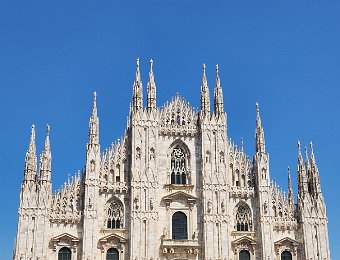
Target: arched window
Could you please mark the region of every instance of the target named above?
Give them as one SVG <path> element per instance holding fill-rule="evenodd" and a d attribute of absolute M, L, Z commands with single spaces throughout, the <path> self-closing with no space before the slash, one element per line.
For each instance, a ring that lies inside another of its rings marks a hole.
<path fill-rule="evenodd" d="M 238 208 L 236 215 L 236 230 L 239 231 L 249 231 L 251 228 L 251 213 L 249 207 L 245 205 L 240 205 Z"/>
<path fill-rule="evenodd" d="M 118 260 L 119 258 L 119 253 L 117 249 L 115 248 L 111 248 L 107 250 L 106 259 L 107 260 Z"/>
<path fill-rule="evenodd" d="M 292 254 L 288 251 L 283 251 L 281 254 L 281 260 L 292 260 Z"/>
<path fill-rule="evenodd" d="M 188 239 L 187 224 L 187 216 L 182 212 L 177 212 L 173 214 L 172 219 L 172 239 Z"/>
<path fill-rule="evenodd" d="M 121 228 L 122 224 L 123 216 L 123 208 L 121 204 L 118 202 L 115 201 L 111 202 L 107 209 L 107 215 L 106 222 L 107 228 L 115 229 L 117 228 Z"/>
<path fill-rule="evenodd" d="M 239 260 L 250 260 L 250 253 L 248 251 L 244 250 L 243 250 L 239 252 Z"/>
<path fill-rule="evenodd" d="M 171 184 L 187 184 L 187 157 L 183 149 L 177 146 L 176 146 L 171 154 Z"/>
<path fill-rule="evenodd" d="M 58 260 L 71 260 L 71 249 L 67 247 L 64 247 L 60 249 L 58 253 Z"/>

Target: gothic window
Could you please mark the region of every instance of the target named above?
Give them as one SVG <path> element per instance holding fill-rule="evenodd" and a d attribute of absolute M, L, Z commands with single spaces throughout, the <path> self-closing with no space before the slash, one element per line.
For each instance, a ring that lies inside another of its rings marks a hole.
<path fill-rule="evenodd" d="M 64 247 L 60 249 L 58 255 L 58 260 L 71 260 L 71 249 L 67 247 Z"/>
<path fill-rule="evenodd" d="M 247 250 L 243 250 L 239 252 L 239 260 L 250 260 L 250 254 Z"/>
<path fill-rule="evenodd" d="M 239 231 L 249 231 L 251 227 L 251 213 L 249 207 L 245 205 L 241 205 L 240 207 L 239 205 L 236 215 L 236 230 Z"/>
<path fill-rule="evenodd" d="M 115 201 L 112 201 L 107 209 L 107 220 L 106 218 L 107 228 L 115 229 L 120 228 L 121 228 L 122 224 L 123 216 L 123 208 L 121 204 Z"/>
<path fill-rule="evenodd" d="M 115 248 L 111 248 L 107 250 L 106 259 L 107 260 L 118 260 L 119 258 L 119 253 L 117 249 Z"/>
<path fill-rule="evenodd" d="M 183 149 L 177 146 L 176 146 L 171 154 L 171 184 L 187 184 L 187 157 Z"/>
<path fill-rule="evenodd" d="M 187 217 L 184 213 L 179 211 L 179 212 L 174 213 L 172 217 L 172 239 L 188 239 L 187 224 Z"/>
<path fill-rule="evenodd" d="M 292 260 L 292 254 L 288 251 L 283 251 L 281 254 L 281 260 Z"/>

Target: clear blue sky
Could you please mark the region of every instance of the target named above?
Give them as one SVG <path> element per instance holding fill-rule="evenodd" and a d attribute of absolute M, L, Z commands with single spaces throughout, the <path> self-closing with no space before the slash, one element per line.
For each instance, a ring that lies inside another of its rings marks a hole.
<path fill-rule="evenodd" d="M 336 237 L 340 232 L 340 206 L 339 141 L 340 125 L 339 121 L 340 75 L 340 1 L 275 1 L 234 0 L 230 1 L 196 1 L 182 0 L 137 2 L 103 1 L 19 1 L 0 1 L 0 25 L 1 151 L 0 159 L 2 183 L 0 191 L 1 208 L 0 227 L 0 259 L 11 259 L 16 230 L 20 185 L 23 177 L 24 159 L 29 140 L 31 123 L 36 123 L 38 153 L 42 151 L 46 123 L 51 124 L 51 140 L 53 160 L 53 189 L 57 189 L 67 178 L 68 173 L 72 174 L 84 166 L 89 119 L 92 103 L 92 91 L 97 90 L 102 150 L 122 134 L 125 128 L 135 71 L 135 59 L 140 56 L 143 84 L 147 83 L 150 57 L 155 60 L 154 67 L 159 106 L 179 91 L 193 106 L 199 106 L 199 94 L 203 62 L 207 63 L 207 75 L 211 91 L 214 85 L 215 63 L 219 64 L 221 81 L 224 93 L 225 109 L 228 115 L 228 135 L 238 143 L 243 136 L 247 153 L 254 154 L 255 101 L 259 101 L 266 138 L 267 149 L 271 157 L 271 178 L 276 178 L 282 188 L 287 188 L 287 165 L 291 166 L 293 177 L 296 181 L 297 145 L 298 138 L 305 147 L 312 139 L 321 176 L 321 184 L 327 206 L 329 222 L 329 234 L 332 258 L 340 260 L 340 247 Z"/>

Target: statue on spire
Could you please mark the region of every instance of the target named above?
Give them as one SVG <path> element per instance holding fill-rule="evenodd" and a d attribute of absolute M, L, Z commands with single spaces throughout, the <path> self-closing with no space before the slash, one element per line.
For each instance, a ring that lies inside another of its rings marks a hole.
<path fill-rule="evenodd" d="M 261 119 L 260 115 L 259 106 L 258 102 L 256 102 L 256 114 L 257 112 L 256 121 L 255 139 L 256 145 L 256 152 L 259 153 L 266 153 L 265 146 L 265 142 L 264 131 L 261 123 Z"/>
<path fill-rule="evenodd" d="M 201 90 L 200 96 L 201 98 L 201 111 L 203 115 L 207 115 L 210 114 L 210 97 L 208 85 L 206 75 L 206 66 L 207 65 L 203 64 L 203 72 Z"/>
<path fill-rule="evenodd" d="M 288 200 L 291 207 L 294 207 L 294 195 L 292 185 L 290 170 L 290 168 L 288 165 Z"/>
<path fill-rule="evenodd" d="M 42 153 L 40 157 L 39 176 L 39 181 L 45 181 L 50 182 L 51 174 L 51 162 L 52 158 L 50 148 L 50 141 L 49 137 L 50 133 L 50 127 L 48 123 L 47 126 L 47 133 L 45 141 L 44 151 Z"/>
<path fill-rule="evenodd" d="M 220 115 L 224 113 L 223 96 L 222 89 L 220 85 L 219 70 L 218 63 L 216 66 L 216 82 L 214 92 L 214 110 L 216 115 Z"/>
<path fill-rule="evenodd" d="M 36 180 L 37 166 L 36 144 L 35 143 L 35 125 L 33 124 L 31 128 L 31 135 L 30 140 L 29 147 L 26 153 L 25 162 L 24 179 L 30 181 L 34 181 Z"/>
<path fill-rule="evenodd" d="M 143 98 L 142 83 L 140 73 L 140 67 L 139 58 L 137 58 L 136 78 L 133 84 L 133 109 L 134 111 L 141 110 L 143 107 Z"/>
<path fill-rule="evenodd" d="M 156 109 L 156 85 L 154 80 L 153 65 L 153 59 L 151 59 L 150 62 L 149 83 L 148 81 L 147 88 L 147 111 L 150 112 Z"/>
<path fill-rule="evenodd" d="M 97 113 L 97 106 L 96 102 L 97 96 L 96 92 L 94 92 L 93 95 L 94 98 L 92 112 L 89 123 L 89 144 L 99 144 L 99 119 Z"/>

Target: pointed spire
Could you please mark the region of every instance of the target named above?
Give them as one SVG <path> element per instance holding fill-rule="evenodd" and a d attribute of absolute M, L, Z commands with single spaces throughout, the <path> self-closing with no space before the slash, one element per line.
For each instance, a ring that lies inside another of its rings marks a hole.
<path fill-rule="evenodd" d="M 216 67 L 216 83 L 214 91 L 214 110 L 216 115 L 220 115 L 224 113 L 223 96 L 222 89 L 220 85 L 219 70 L 219 68 L 217 64 Z"/>
<path fill-rule="evenodd" d="M 298 168 L 297 172 L 298 176 L 298 193 L 300 198 L 301 198 L 305 195 L 304 194 L 308 193 L 308 180 L 306 170 L 306 168 L 303 162 L 303 159 L 301 151 L 301 145 L 299 140 L 298 142 Z M 308 161 L 308 158 L 307 159 Z"/>
<path fill-rule="evenodd" d="M 154 110 L 155 108 L 156 110 L 156 85 L 154 80 L 153 65 L 153 61 L 151 58 L 150 63 L 149 81 L 147 87 L 147 111 L 149 112 Z"/>
<path fill-rule="evenodd" d="M 259 153 L 265 153 L 265 144 L 264 131 L 261 122 L 261 120 L 259 108 L 259 104 L 260 103 L 256 102 L 256 114 L 257 112 L 256 121 L 255 139 L 256 145 L 256 152 Z"/>
<path fill-rule="evenodd" d="M 243 137 L 241 137 L 241 151 L 243 154 L 244 150 L 244 144 Z"/>
<path fill-rule="evenodd" d="M 290 168 L 288 165 L 288 200 L 291 206 L 292 205 L 294 204 L 294 197 L 292 185 L 290 170 Z"/>
<path fill-rule="evenodd" d="M 301 144 L 299 140 L 298 142 L 298 163 L 299 165 L 303 165 L 303 160 L 301 150 Z"/>
<path fill-rule="evenodd" d="M 50 138 L 49 140 L 50 132 L 50 127 L 47 123 L 47 132 L 45 142 L 44 150 L 41 155 L 40 157 L 39 176 L 39 180 L 42 181 L 46 181 L 50 182 L 51 174 L 51 162 L 52 158 L 50 148 Z"/>
<path fill-rule="evenodd" d="M 142 83 L 140 73 L 140 67 L 139 58 L 137 58 L 136 65 L 137 63 L 136 74 L 136 78 L 133 85 L 133 111 L 141 110 L 143 107 L 143 100 Z"/>
<path fill-rule="evenodd" d="M 36 146 L 35 141 L 35 125 L 33 124 L 31 128 L 31 135 L 29 145 L 29 147 L 26 153 L 25 162 L 24 178 L 25 180 L 34 181 L 36 180 L 37 164 Z"/>
<path fill-rule="evenodd" d="M 310 162 L 311 160 L 311 177 L 314 190 L 317 196 L 321 193 L 321 189 L 319 172 L 318 169 L 315 156 L 314 153 L 313 147 L 313 143 L 311 141 L 310 143 L 311 157 Z"/>
<path fill-rule="evenodd" d="M 97 113 L 97 106 L 96 102 L 97 96 L 96 92 L 93 93 L 94 99 L 93 103 L 92 114 L 89 123 L 89 139 L 88 143 L 91 144 L 99 144 L 99 119 Z"/>
<path fill-rule="evenodd" d="M 201 110 L 203 115 L 206 115 L 210 113 L 210 96 L 209 91 L 206 74 L 206 66 L 207 65 L 203 64 L 203 72 L 201 90 L 200 96 L 201 98 Z"/>

